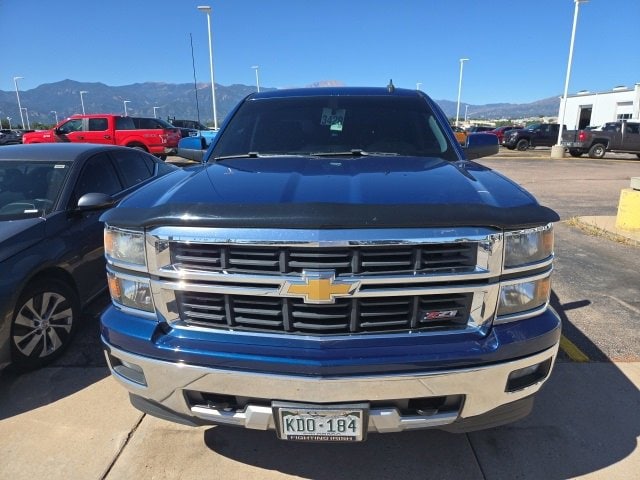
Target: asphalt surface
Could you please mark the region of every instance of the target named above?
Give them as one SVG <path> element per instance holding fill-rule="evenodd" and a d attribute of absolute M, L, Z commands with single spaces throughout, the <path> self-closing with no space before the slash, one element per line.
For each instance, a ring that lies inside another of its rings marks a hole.
<path fill-rule="evenodd" d="M 99 345 L 99 313 L 109 302 L 105 294 L 88 307 L 73 346 L 53 366 L 23 375 L 8 370 L 0 373 L 0 479 L 181 479 L 204 478 L 425 479 L 484 479 L 639 478 L 640 394 L 640 247 L 589 229 L 580 220 L 585 216 L 615 216 L 620 190 L 629 186 L 630 176 L 640 176 L 640 162 L 633 156 L 616 155 L 601 160 L 581 159 L 550 160 L 548 148 L 526 152 L 505 152 L 479 162 L 509 176 L 535 195 L 540 202 L 559 211 L 562 220 L 556 226 L 556 270 L 554 274 L 552 303 L 563 318 L 563 348 L 551 378 L 539 394 L 532 415 L 511 425 L 464 435 L 425 431 L 370 436 L 365 443 L 350 445 L 301 444 L 278 441 L 273 432 L 248 431 L 226 427 L 187 428 L 144 415 L 131 407 L 126 394 L 109 375 Z"/>

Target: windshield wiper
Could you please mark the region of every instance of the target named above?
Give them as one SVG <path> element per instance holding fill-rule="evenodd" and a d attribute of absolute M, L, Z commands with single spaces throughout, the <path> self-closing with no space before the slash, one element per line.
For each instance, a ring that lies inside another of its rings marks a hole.
<path fill-rule="evenodd" d="M 245 154 L 238 154 L 222 156 L 214 157 L 214 160 L 223 160 L 227 159 L 244 158 L 257 158 L 261 156 L 258 152 L 249 152 Z"/>
<path fill-rule="evenodd" d="M 369 153 L 360 149 L 352 149 L 348 151 L 326 152 L 313 152 L 308 155 L 315 156 L 355 156 L 359 157 L 364 156 L 368 156 Z"/>
<path fill-rule="evenodd" d="M 276 157 L 299 157 L 305 155 L 298 153 L 265 153 L 253 152 L 249 152 L 245 154 L 237 154 L 222 156 L 214 157 L 213 160 L 237 159 L 246 158 L 253 158 Z"/>

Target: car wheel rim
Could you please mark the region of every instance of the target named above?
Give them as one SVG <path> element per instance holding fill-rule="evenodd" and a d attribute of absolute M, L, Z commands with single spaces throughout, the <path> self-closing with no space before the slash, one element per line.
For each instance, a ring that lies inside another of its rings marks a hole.
<path fill-rule="evenodd" d="M 13 342 L 20 353 L 27 357 L 45 357 L 52 354 L 64 346 L 71 332 L 73 321 L 73 314 L 71 306 L 65 297 L 55 292 L 44 292 L 29 299 L 19 310 L 14 323 Z"/>

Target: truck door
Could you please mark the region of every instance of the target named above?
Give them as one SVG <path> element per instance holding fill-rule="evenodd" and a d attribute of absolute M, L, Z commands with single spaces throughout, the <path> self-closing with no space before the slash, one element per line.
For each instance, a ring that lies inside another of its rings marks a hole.
<path fill-rule="evenodd" d="M 64 123 L 59 126 L 55 131 L 56 142 L 84 142 L 83 119 L 78 118 L 74 118 L 76 119 L 71 119 Z"/>
<path fill-rule="evenodd" d="M 624 130 L 624 145 L 621 147 L 625 150 L 632 151 L 640 154 L 640 123 L 634 123 L 626 122 L 623 124 Z"/>
<path fill-rule="evenodd" d="M 87 143 L 106 144 L 114 144 L 113 127 L 109 125 L 109 118 L 104 117 L 87 118 L 87 127 L 84 133 L 84 137 L 83 141 Z"/>
<path fill-rule="evenodd" d="M 555 130 L 555 138 L 552 130 L 552 125 L 548 124 L 541 124 L 538 132 L 536 136 L 532 138 L 532 146 L 550 146 L 555 144 L 557 139 L 557 130 Z"/>

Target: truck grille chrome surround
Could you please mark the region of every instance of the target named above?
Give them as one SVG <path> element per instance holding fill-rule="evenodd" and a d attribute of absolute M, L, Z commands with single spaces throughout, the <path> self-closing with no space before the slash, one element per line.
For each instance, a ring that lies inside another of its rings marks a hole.
<path fill-rule="evenodd" d="M 327 335 L 480 329 L 491 322 L 495 314 L 502 263 L 503 235 L 494 230 L 470 228 L 449 229 L 339 230 L 273 230 L 161 227 L 146 233 L 146 250 L 154 302 L 160 315 L 175 328 L 216 329 L 312 335 Z M 307 278 L 330 278 L 322 285 L 309 285 Z"/>

